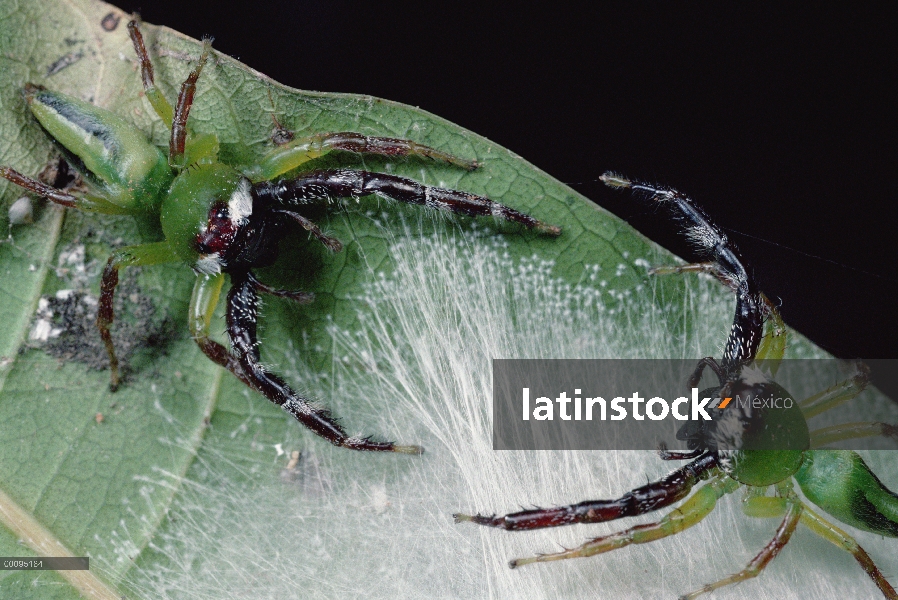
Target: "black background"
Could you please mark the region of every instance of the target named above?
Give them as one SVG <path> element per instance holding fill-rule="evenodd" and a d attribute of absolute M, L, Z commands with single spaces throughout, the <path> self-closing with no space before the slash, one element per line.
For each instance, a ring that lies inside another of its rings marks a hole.
<path fill-rule="evenodd" d="M 411 9 L 390 3 L 308 2 L 255 2 L 207 5 L 167 1 L 148 4 L 117 2 L 125 10 L 139 10 L 146 22 L 165 25 L 195 37 L 215 35 L 215 50 L 232 55 L 282 83 L 301 89 L 368 94 L 419 106 L 498 142 L 622 217 L 651 238 L 688 259 L 696 257 L 667 221 L 596 181 L 605 170 L 675 187 L 693 197 L 729 232 L 755 270 L 764 291 L 778 302 L 787 322 L 838 357 L 897 358 L 895 296 L 898 278 L 894 229 L 896 225 L 894 51 L 897 6 L 781 7 L 645 4 L 575 10 L 561 4 L 508 8 L 424 2 Z"/>

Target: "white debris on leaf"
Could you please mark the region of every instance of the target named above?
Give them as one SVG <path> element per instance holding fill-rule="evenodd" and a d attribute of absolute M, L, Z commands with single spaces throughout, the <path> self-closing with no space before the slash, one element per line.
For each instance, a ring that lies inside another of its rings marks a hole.
<path fill-rule="evenodd" d="M 35 323 L 29 335 L 29 339 L 36 341 L 46 341 L 49 339 L 52 328 L 52 324 L 50 321 L 43 319 L 38 319 Z"/>
<path fill-rule="evenodd" d="M 42 296 L 38 301 L 35 321 L 29 333 L 29 340 L 39 342 L 46 342 L 51 338 L 58 337 L 62 332 L 62 328 L 54 327 L 53 318 L 54 314 L 50 306 L 49 300 Z"/>
<path fill-rule="evenodd" d="M 95 261 L 86 262 L 86 250 L 84 245 L 77 243 L 62 250 L 58 255 L 56 273 L 59 278 L 66 281 L 75 289 L 89 289 L 94 282 L 99 271 L 95 268 Z"/>
<path fill-rule="evenodd" d="M 12 203 L 8 211 L 9 224 L 13 225 L 33 224 L 33 211 L 31 199 L 23 196 Z"/>

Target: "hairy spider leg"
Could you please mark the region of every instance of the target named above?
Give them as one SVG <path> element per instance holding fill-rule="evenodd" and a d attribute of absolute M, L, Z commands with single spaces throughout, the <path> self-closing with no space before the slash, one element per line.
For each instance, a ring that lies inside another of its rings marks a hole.
<path fill-rule="evenodd" d="M 114 310 L 113 306 L 115 290 L 119 280 L 119 270 L 124 267 L 133 266 L 144 266 L 175 262 L 180 260 L 172 250 L 167 242 L 157 242 L 122 248 L 114 252 L 108 260 L 101 279 L 101 290 L 96 323 L 108 354 L 110 363 L 110 390 L 115 391 L 120 383 L 119 362 L 115 352 L 110 330 L 110 326 L 114 320 Z"/>
<path fill-rule="evenodd" d="M 826 389 L 803 400 L 799 404 L 804 415 L 809 418 L 817 415 L 841 405 L 854 398 L 864 390 L 868 384 L 870 372 L 869 367 L 858 360 L 855 364 L 855 373 L 846 379 L 833 385 Z"/>
<path fill-rule="evenodd" d="M 280 289 L 271 287 L 257 280 L 251 271 L 247 275 L 255 287 L 256 291 L 270 295 L 289 299 L 300 304 L 308 304 L 313 302 L 315 298 L 314 293 L 291 290 Z"/>
<path fill-rule="evenodd" d="M 101 292 L 96 323 L 110 360 L 110 389 L 116 391 L 120 382 L 119 364 L 109 327 L 115 319 L 113 306 L 115 290 L 119 280 L 119 268 L 130 266 L 142 266 L 181 261 L 167 241 L 123 248 L 115 252 L 110 257 L 104 270 L 101 282 Z M 172 130 L 170 149 L 175 148 L 180 151 L 175 160 L 169 155 L 169 165 L 176 168 L 183 163 L 186 134 L 186 123 L 195 92 L 196 82 L 207 59 L 211 46 L 211 40 L 204 40 L 203 52 L 198 64 L 182 85 L 176 110 L 172 116 L 172 108 L 159 89 L 155 87 L 152 64 L 148 56 L 137 22 L 132 20 L 127 27 L 141 67 L 143 85 L 147 96 L 158 115 Z M 191 327 L 200 346 L 207 355 L 217 363 L 228 362 L 222 355 L 224 348 L 208 338 L 208 321 L 203 328 L 197 326 L 204 320 L 191 312 Z M 216 303 L 220 293 L 221 283 L 209 281 L 195 287 L 191 307 L 203 306 L 203 294 L 214 297 Z M 213 137 L 213 149 L 217 154 L 217 141 Z M 211 318 L 214 303 L 207 317 Z M 208 144 L 201 144 L 206 152 Z M 134 211 L 124 211 L 128 215 Z"/>
<path fill-rule="evenodd" d="M 142 82 L 145 94 L 156 113 L 170 130 L 172 128 L 173 120 L 173 110 L 171 105 L 160 90 L 155 86 L 154 69 L 146 49 L 138 21 L 133 20 L 128 23 L 127 28 L 139 62 L 141 70 Z"/>
<path fill-rule="evenodd" d="M 477 161 L 463 159 L 439 150 L 405 139 L 366 136 L 355 132 L 339 132 L 335 133 L 321 133 L 293 140 L 270 151 L 251 172 L 253 181 L 271 180 L 297 168 L 305 163 L 337 150 L 360 154 L 371 154 L 390 157 L 416 156 L 442 162 L 468 170 L 474 170 L 480 165 Z"/>
<path fill-rule="evenodd" d="M 786 335 L 785 325 L 777 308 L 763 293 L 759 292 L 760 305 L 762 310 L 762 314 L 770 324 L 768 333 L 762 339 L 753 359 L 764 362 L 764 367 L 774 376 L 777 371 L 785 351 Z M 704 273 L 712 275 L 738 295 L 739 291 L 738 282 L 731 278 L 730 274 L 714 262 L 704 262 L 681 265 L 653 267 L 647 272 L 651 275 L 661 275 L 695 273 Z"/>
<path fill-rule="evenodd" d="M 853 375 L 799 402 L 800 408 L 807 419 L 837 407 L 853 399 L 865 390 L 869 382 L 870 370 L 862 361 L 856 361 L 855 365 L 856 369 Z M 810 431 L 810 448 L 819 448 L 838 441 L 878 436 L 898 438 L 898 425 L 881 422 L 851 422 L 826 427 Z"/>
<path fill-rule="evenodd" d="M 684 231 L 687 238 L 695 244 L 700 252 L 711 258 L 719 270 L 714 273 L 736 291 L 736 312 L 732 328 L 726 343 L 722 361 L 724 368 L 729 371 L 736 368 L 746 361 L 755 358 L 763 331 L 763 312 L 761 295 L 756 283 L 738 249 L 704 211 L 685 195 L 673 189 L 630 180 L 614 173 L 608 172 L 599 177 L 609 187 L 620 189 L 630 189 L 635 193 L 642 195 L 664 207 L 678 220 L 684 223 Z"/>
<path fill-rule="evenodd" d="M 648 271 L 648 275 L 664 275 L 694 273 L 703 273 L 711 275 L 729 288 L 738 295 L 739 289 L 739 282 L 733 279 L 730 274 L 716 263 L 712 262 L 702 262 L 700 263 L 689 263 L 681 265 L 659 266 L 652 267 Z"/>
<path fill-rule="evenodd" d="M 254 387 L 251 381 L 244 372 L 237 358 L 229 352 L 227 348 L 209 337 L 210 323 L 216 308 L 225 279 L 223 272 L 213 275 L 201 274 L 197 276 L 194 286 L 189 307 L 189 325 L 192 337 L 204 354 L 214 362 L 232 373 L 245 384 L 252 388 Z"/>
<path fill-rule="evenodd" d="M 0 176 L 10 182 L 62 206 L 97 213 L 120 215 L 133 214 L 133 211 L 114 204 L 100 196 L 80 193 L 76 196 L 54 187 L 45 184 L 30 177 L 24 175 L 9 167 L 0 166 Z"/>
<path fill-rule="evenodd" d="M 777 496 L 773 497 L 766 496 L 764 488 L 747 488 L 746 497 L 742 504 L 743 512 L 750 517 L 767 518 L 785 516 L 774 537 L 752 560 L 746 568 L 737 573 L 682 596 L 681 600 L 693 600 L 702 594 L 757 576 L 788 542 L 798 523 L 802 522 L 813 532 L 852 554 L 887 598 L 898 598 L 894 590 L 867 554 L 853 538 L 817 514 L 794 493 L 791 481 L 786 481 L 777 486 Z"/>
<path fill-rule="evenodd" d="M 311 172 L 293 179 L 270 182 L 264 181 L 253 184 L 252 193 L 255 200 L 265 200 L 290 205 L 312 204 L 340 197 L 355 197 L 372 194 L 406 203 L 420 205 L 470 216 L 494 216 L 551 235 L 558 235 L 562 232 L 559 227 L 547 224 L 528 215 L 484 197 L 460 191 L 427 186 L 410 179 L 393 175 L 344 169 Z"/>
<path fill-rule="evenodd" d="M 279 210 L 274 212 L 286 215 L 296 222 L 310 233 L 330 250 L 335 253 L 341 251 L 343 247 L 342 243 L 336 238 L 325 235 L 317 225 L 309 219 L 295 212 L 284 210 Z"/>
<path fill-rule="evenodd" d="M 187 136 L 187 122 L 196 91 L 196 84 L 211 51 L 211 39 L 205 38 L 203 42 L 203 49 L 197 65 L 182 84 L 180 90 L 172 121 L 169 151 L 169 163 L 172 168 L 179 169 L 184 167 L 187 163 L 185 152 Z"/>
<path fill-rule="evenodd" d="M 211 38 L 203 39 L 203 49 L 196 66 L 181 85 L 176 106 L 174 110 L 155 83 L 153 66 L 146 49 L 138 21 L 133 20 L 128 23 L 129 34 L 140 65 L 144 92 L 154 110 L 171 131 L 168 162 L 170 167 L 176 170 L 181 170 L 187 165 L 206 159 L 216 159 L 218 152 L 218 138 L 213 134 L 188 135 L 187 121 L 196 91 L 196 84 L 211 52 Z"/>
<path fill-rule="evenodd" d="M 705 357 L 700 359 L 695 369 L 688 379 L 687 382 L 687 387 L 690 389 L 697 386 L 701 380 L 705 367 L 710 368 L 715 374 L 717 376 L 719 385 L 722 386 L 726 383 L 726 379 L 725 374 L 721 367 L 713 357 Z"/>
<path fill-rule="evenodd" d="M 887 598 L 894 599 L 898 598 L 895 591 L 867 554 L 852 537 L 819 515 L 808 505 L 800 500 L 792 489 L 791 483 L 785 482 L 778 487 L 779 496 L 773 497 L 765 496 L 763 488 L 749 488 L 742 506 L 744 513 L 750 517 L 763 518 L 780 517 L 795 504 L 801 504 L 800 521 L 817 535 L 852 554 L 866 572 Z M 683 597 L 692 598 L 707 590 L 703 588 Z M 712 584 L 715 589 L 721 585 Z"/>
<path fill-rule="evenodd" d="M 819 448 L 835 442 L 846 440 L 880 436 L 898 439 L 898 425 L 881 422 L 854 422 L 821 428 L 810 432 L 810 442 L 811 448 Z"/>
<path fill-rule="evenodd" d="M 270 115 L 275 129 L 271 133 L 270 138 L 275 145 L 282 146 L 288 144 L 295 139 L 295 134 L 291 131 L 282 125 L 275 114 L 276 110 L 274 99 L 271 90 L 271 85 L 268 85 L 267 92 L 272 111 Z"/>
<path fill-rule="evenodd" d="M 697 448 L 694 450 L 686 452 L 682 451 L 669 451 L 664 443 L 659 444 L 658 453 L 660 460 L 673 461 L 692 460 L 702 455 L 706 451 L 701 448 Z"/>
<path fill-rule="evenodd" d="M 271 401 L 281 407 L 307 428 L 337 446 L 360 451 L 381 451 L 411 454 L 419 454 L 423 451 L 420 446 L 408 445 L 397 445 L 391 442 L 379 442 L 366 438 L 350 437 L 327 410 L 314 406 L 310 400 L 299 395 L 279 376 L 266 370 L 261 364 L 256 330 L 257 326 L 258 305 L 257 284 L 249 272 L 231 274 L 232 285 L 227 298 L 227 329 L 232 348 L 244 375 L 250 386 L 262 393 Z"/>
<path fill-rule="evenodd" d="M 246 375 L 237 357 L 228 351 L 226 347 L 210 338 L 209 332 L 214 312 L 226 277 L 222 272 L 214 275 L 202 274 L 198 275 L 192 293 L 189 310 L 189 325 L 192 337 L 204 354 L 214 362 L 226 369 L 251 388 L 256 389 L 252 379 Z M 250 274 L 251 283 L 258 291 L 280 297 L 284 297 L 302 303 L 309 303 L 314 299 L 314 294 L 272 288 L 258 281 Z"/>
<path fill-rule="evenodd" d="M 801 522 L 816 534 L 829 541 L 838 547 L 850 553 L 875 583 L 888 600 L 898 600 L 898 592 L 893 588 L 865 550 L 848 534 L 819 515 L 805 504 L 801 517 Z"/>
<path fill-rule="evenodd" d="M 786 328 L 779 311 L 764 293 L 760 293 L 762 308 L 766 318 L 767 332 L 762 339 L 755 356 L 755 360 L 762 361 L 765 368 L 772 377 L 776 375 L 785 353 L 787 336 Z"/>
<path fill-rule="evenodd" d="M 857 361 L 855 374 L 798 403 L 807 419 L 848 402 L 865 390 L 869 382 L 870 370 L 864 363 Z M 853 422 L 824 427 L 810 432 L 811 448 L 818 448 L 839 441 L 878 436 L 898 438 L 898 425 L 881 422 Z"/>
<path fill-rule="evenodd" d="M 787 544 L 798 525 L 804 509 L 803 505 L 793 493 L 788 499 L 770 498 L 772 500 L 785 500 L 788 507 L 786 513 L 773 538 L 749 563 L 743 570 L 710 584 L 706 585 L 699 589 L 681 596 L 679 600 L 693 600 L 702 594 L 709 593 L 719 588 L 753 578 L 758 576 Z"/>
<path fill-rule="evenodd" d="M 718 466 L 717 454 L 705 453 L 697 459 L 670 473 L 659 480 L 629 491 L 618 499 L 587 501 L 571 505 L 522 511 L 501 516 L 494 516 L 454 514 L 455 522 L 467 521 L 508 530 L 525 530 L 560 526 L 578 523 L 597 523 L 646 514 L 668 506 L 687 496 L 698 482 L 711 476 L 711 471 Z"/>
<path fill-rule="evenodd" d="M 741 486 L 738 482 L 719 474 L 698 490 L 682 505 L 669 513 L 656 522 L 635 526 L 620 532 L 596 538 L 575 548 L 556 553 L 545 554 L 509 561 L 512 569 L 528 564 L 539 562 L 545 562 L 590 556 L 611 551 L 634 544 L 649 543 L 678 533 L 701 522 L 715 508 L 717 500 L 724 495 L 733 492 Z"/>

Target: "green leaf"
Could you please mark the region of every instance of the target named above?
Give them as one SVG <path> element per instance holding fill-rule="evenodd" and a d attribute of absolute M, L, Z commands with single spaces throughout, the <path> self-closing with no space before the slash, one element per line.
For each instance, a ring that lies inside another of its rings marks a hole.
<path fill-rule="evenodd" d="M 494 453 L 489 438 L 490 357 L 704 356 L 718 354 L 733 310 L 727 292 L 714 282 L 688 278 L 646 279 L 644 264 L 675 260 L 611 215 L 507 150 L 424 111 L 371 97 L 302 92 L 284 87 L 228 57 L 221 56 L 203 72 L 190 122 L 199 131 L 217 133 L 225 162 L 249 166 L 269 148 L 274 118 L 298 134 L 341 130 L 408 138 L 484 163 L 473 173 L 421 162 L 335 155 L 312 166 L 343 165 L 395 172 L 432 184 L 484 194 L 564 228 L 560 239 L 543 237 L 502 224 L 429 214 L 363 199 L 319 217 L 327 232 L 345 242 L 344 252 L 333 255 L 299 235 L 262 278 L 278 285 L 316 292 L 316 302 L 305 307 L 270 299 L 260 324 L 264 361 L 298 387 L 334 410 L 349 430 L 426 446 L 423 457 L 359 454 L 333 448 L 204 358 L 187 333 L 186 315 L 193 274 L 183 265 L 145 269 L 125 284 L 123 314 L 115 326 L 120 346 L 130 342 L 130 375 L 118 393 L 110 393 L 98 334 L 89 328 L 54 344 L 29 341 L 40 300 L 64 290 L 97 294 L 99 272 L 111 248 L 141 240 L 133 222 L 40 206 L 34 225 L 14 226 L 0 249 L 0 526 L 0 556 L 33 555 L 40 540 L 92 558 L 91 579 L 72 581 L 50 572 L 0 571 L 0 596 L 29 599 L 86 597 L 173 598 L 387 596 L 593 596 L 599 587 L 618 597 L 672 596 L 738 569 L 772 533 L 741 517 L 732 501 L 709 518 L 710 527 L 649 547 L 584 561 L 509 571 L 506 559 L 581 543 L 585 528 L 517 535 L 451 524 L 452 512 L 514 510 L 517 504 L 550 504 L 613 496 L 667 470 L 651 453 Z M 0 163 L 32 175 L 42 170 L 53 149 L 29 116 L 20 89 L 29 80 L 91 101 L 132 120 L 163 147 L 168 135 L 145 99 L 122 12 L 97 1 L 0 4 Z M 814 567 L 828 594 L 872 586 L 848 559 L 803 537 L 802 550 L 785 554 L 756 585 L 801 597 L 789 574 Z M 143 26 L 159 84 L 171 100 L 199 52 L 199 43 L 164 28 Z M 890 573 L 885 546 L 866 536 L 862 542 Z M 23 194 L 12 185 L 0 184 L 4 209 Z M 731 518 L 740 521 L 740 549 L 733 554 Z M 794 356 L 819 353 L 797 337 Z M 298 464 L 287 464 L 292 451 L 301 452 Z M 677 574 L 665 578 L 659 563 Z"/>

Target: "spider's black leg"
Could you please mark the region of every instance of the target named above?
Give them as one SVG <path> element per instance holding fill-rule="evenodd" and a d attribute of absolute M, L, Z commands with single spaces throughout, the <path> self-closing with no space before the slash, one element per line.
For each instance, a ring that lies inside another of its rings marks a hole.
<path fill-rule="evenodd" d="M 145 95 L 150 102 L 154 110 L 168 127 L 172 127 L 173 117 L 173 109 L 163 93 L 156 86 L 154 76 L 154 69 L 146 49 L 141 31 L 137 20 L 133 20 L 128 23 L 127 28 L 140 65 L 143 86 Z"/>
<path fill-rule="evenodd" d="M 54 187 L 22 174 L 11 168 L 0 165 L 0 178 L 6 179 L 12 183 L 62 206 L 87 211 L 109 214 L 131 214 L 128 210 L 116 205 L 102 197 L 97 195 L 82 193 L 75 195 L 69 193 L 65 190 Z"/>
<path fill-rule="evenodd" d="M 284 210 L 278 210 L 277 213 L 283 214 L 289 217 L 309 232 L 324 245 L 333 252 L 341 252 L 343 245 L 338 239 L 325 235 L 315 223 L 303 216 L 295 212 Z"/>
<path fill-rule="evenodd" d="M 238 358 L 228 351 L 226 347 L 210 338 L 210 326 L 214 311 L 218 303 L 220 294 L 225 278 L 223 273 L 211 275 L 202 274 L 197 277 L 192 294 L 189 311 L 189 321 L 192 337 L 204 354 L 215 363 L 226 369 L 251 388 L 255 388 L 253 381 L 246 375 Z M 248 274 L 257 291 L 291 299 L 301 303 L 311 302 L 314 294 L 274 289 L 256 280 L 252 274 Z"/>
<path fill-rule="evenodd" d="M 274 149 L 261 159 L 259 164 L 252 172 L 252 178 L 257 181 L 272 180 L 298 168 L 307 162 L 325 155 L 335 150 L 345 151 L 360 154 L 371 154 L 389 157 L 401 157 L 414 156 L 438 161 L 469 170 L 474 170 L 480 165 L 477 161 L 463 159 L 439 150 L 404 139 L 366 136 L 355 132 L 318 133 L 308 137 L 292 139 Z"/>
<path fill-rule="evenodd" d="M 717 454 L 708 452 L 692 462 L 670 473 L 661 479 L 635 489 L 614 500 L 587 501 L 572 505 L 550 508 L 540 508 L 499 516 L 468 515 L 458 514 L 454 515 L 456 522 L 467 521 L 508 530 L 526 530 L 581 523 L 605 522 L 648 513 L 670 505 L 685 497 L 700 480 L 708 478 L 712 470 L 719 465 Z"/>
<path fill-rule="evenodd" d="M 668 450 L 666 446 L 662 444 L 657 451 L 660 459 L 667 461 L 688 460 L 692 460 L 702 455 L 706 451 L 702 447 L 689 452 L 673 451 Z"/>
<path fill-rule="evenodd" d="M 702 254 L 712 259 L 716 267 L 703 267 L 735 290 L 737 302 L 733 325 L 726 344 L 722 362 L 724 369 L 728 371 L 747 361 L 754 359 L 762 338 L 765 308 L 756 282 L 737 248 L 703 210 L 682 193 L 672 189 L 629 180 L 611 172 L 601 175 L 602 181 L 612 188 L 627 188 L 668 209 L 675 219 L 683 223 L 685 235 L 694 243 Z"/>
<path fill-rule="evenodd" d="M 443 162 L 469 170 L 475 170 L 479 165 L 477 161 L 462 159 L 439 150 L 405 139 L 366 136 L 355 132 L 339 132 L 333 133 L 319 134 L 306 139 L 311 144 L 317 144 L 323 149 L 329 149 L 342 150 L 354 153 L 361 153 L 400 157 L 411 156 L 417 156 Z"/>
<path fill-rule="evenodd" d="M 257 280 L 251 272 L 247 274 L 250 279 L 252 284 L 258 292 L 289 299 L 301 304 L 307 304 L 313 302 L 315 297 L 313 293 L 291 290 L 273 288 Z"/>
<path fill-rule="evenodd" d="M 547 224 L 528 215 L 484 197 L 464 192 L 427 186 L 407 178 L 387 174 L 341 169 L 312 172 L 293 179 L 274 182 L 263 181 L 254 184 L 252 190 L 254 201 L 271 202 L 287 205 L 296 205 L 316 203 L 338 197 L 354 197 L 372 194 L 411 204 L 421 205 L 471 216 L 492 216 L 511 221 L 550 235 L 558 235 L 562 232 L 559 227 Z"/>
<path fill-rule="evenodd" d="M 115 290 L 119 281 L 119 269 L 130 266 L 146 266 L 174 262 L 181 259 L 173 252 L 167 242 L 156 242 L 125 247 L 115 251 L 108 260 L 101 279 L 101 288 L 96 323 L 108 354 L 110 363 L 110 389 L 114 392 L 119 386 L 119 364 L 111 334 L 110 327 L 114 320 L 114 300 Z"/>
<path fill-rule="evenodd" d="M 258 307 L 257 282 L 248 272 L 230 273 L 232 285 L 227 297 L 227 330 L 233 351 L 250 385 L 289 413 L 306 427 L 335 445 L 355 450 L 396 452 L 418 454 L 423 450 L 418 446 L 401 446 L 388 442 L 376 442 L 369 439 L 350 437 L 326 410 L 316 407 L 307 399 L 296 393 L 278 375 L 268 372 L 260 363 L 259 345 L 256 332 Z"/>
<path fill-rule="evenodd" d="M 730 278 L 729 274 L 716 263 L 712 262 L 705 262 L 701 263 L 693 263 L 681 265 L 665 266 L 659 266 L 653 267 L 648 270 L 648 274 L 653 275 L 681 274 L 687 273 L 704 273 L 712 275 L 722 283 L 731 289 L 735 293 L 739 293 L 738 282 Z"/>
<path fill-rule="evenodd" d="M 169 164 L 174 168 L 179 169 L 184 167 L 186 162 L 185 154 L 187 143 L 187 122 L 196 91 L 196 84 L 211 51 L 211 39 L 204 39 L 202 52 L 197 65 L 184 82 L 182 83 L 172 119 L 169 149 Z"/>
<path fill-rule="evenodd" d="M 722 387 L 726 382 L 726 378 L 724 372 L 713 357 L 705 357 L 699 361 L 694 371 L 687 381 L 687 387 L 689 388 L 696 387 L 700 381 L 705 368 L 708 367 L 712 369 L 718 378 L 719 384 Z"/>
<path fill-rule="evenodd" d="M 738 482 L 721 474 L 713 478 L 679 507 L 671 511 L 658 521 L 634 526 L 626 530 L 595 538 L 578 547 L 558 552 L 511 560 L 509 566 L 513 569 L 528 564 L 591 556 L 616 550 L 634 544 L 645 544 L 676 534 L 701 522 L 715 507 L 717 501 L 724 495 L 732 492 L 739 487 Z"/>
<path fill-rule="evenodd" d="M 209 337 L 211 321 L 215 309 L 218 303 L 222 287 L 226 278 L 222 272 L 215 275 L 201 274 L 196 279 L 189 307 L 189 322 L 191 334 L 198 346 L 209 359 L 229 371 L 249 387 L 253 387 L 252 383 L 243 371 L 242 367 L 236 357 L 229 352 L 227 348 Z"/>

